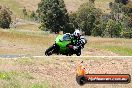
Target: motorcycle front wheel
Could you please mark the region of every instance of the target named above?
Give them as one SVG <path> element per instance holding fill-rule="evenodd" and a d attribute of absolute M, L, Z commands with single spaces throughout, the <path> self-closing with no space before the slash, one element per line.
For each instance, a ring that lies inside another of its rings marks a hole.
<path fill-rule="evenodd" d="M 45 55 L 48 56 L 52 55 L 54 50 L 54 46 L 52 44 L 52 46 L 48 48 L 45 52 Z"/>

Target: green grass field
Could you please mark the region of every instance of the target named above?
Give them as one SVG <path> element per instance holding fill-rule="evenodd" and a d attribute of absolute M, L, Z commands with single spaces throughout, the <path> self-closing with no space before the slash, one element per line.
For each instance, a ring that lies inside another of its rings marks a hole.
<path fill-rule="evenodd" d="M 126 55 L 131 56 L 132 54 L 132 49 L 131 45 L 132 43 L 132 39 L 118 38 L 103 38 L 97 37 L 99 38 L 95 37 L 90 38 L 92 39 L 89 38 L 89 40 L 92 40 L 89 42 L 89 46 L 95 48 L 102 49 L 108 51 L 110 51 L 116 53 L 120 55 Z"/>
<path fill-rule="evenodd" d="M 1 82 L 0 86 L 3 88 L 50 88 L 50 86 L 46 80 L 44 81 L 39 82 L 35 81 L 37 79 L 30 74 L 32 73 L 28 73 L 24 72 L 26 73 L 22 72 L 14 71 L 10 71 L 6 72 L 4 71 L 2 72 L 1 70 L 0 75 L 0 84 Z"/>

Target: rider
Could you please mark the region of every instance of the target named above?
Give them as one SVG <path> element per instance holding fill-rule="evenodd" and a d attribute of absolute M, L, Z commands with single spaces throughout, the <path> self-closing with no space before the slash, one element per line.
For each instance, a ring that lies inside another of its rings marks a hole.
<path fill-rule="evenodd" d="M 71 36 L 71 45 L 73 45 L 73 49 L 77 49 L 80 45 L 81 47 L 83 43 L 81 40 L 81 32 L 79 30 L 75 30 L 73 34 Z"/>

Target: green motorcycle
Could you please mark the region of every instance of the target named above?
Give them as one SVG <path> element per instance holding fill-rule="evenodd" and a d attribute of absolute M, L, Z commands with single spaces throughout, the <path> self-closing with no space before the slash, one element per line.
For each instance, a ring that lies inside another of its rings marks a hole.
<path fill-rule="evenodd" d="M 82 46 L 76 47 L 74 47 L 71 43 L 71 35 L 67 33 L 67 34 L 62 35 L 58 35 L 56 39 L 55 40 L 55 44 L 54 44 L 45 51 L 45 55 L 48 56 L 53 55 L 51 54 L 55 54 L 60 55 L 58 54 L 70 56 L 74 54 L 77 54 L 75 55 L 80 56 L 81 55 L 81 51 L 82 47 L 86 44 L 86 40 L 87 39 L 83 40 L 83 42 Z M 77 40 L 73 40 L 74 42 Z M 85 44 L 84 42 L 85 40 Z"/>

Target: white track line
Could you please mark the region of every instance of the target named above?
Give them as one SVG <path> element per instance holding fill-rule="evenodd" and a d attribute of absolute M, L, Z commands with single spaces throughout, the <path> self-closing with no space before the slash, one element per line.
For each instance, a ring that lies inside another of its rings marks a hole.
<path fill-rule="evenodd" d="M 9 57 L 5 58 L 7 57 L 3 58 L 5 57 L 0 57 L 0 59 L 15 59 L 28 58 L 131 58 L 132 60 L 132 56 L 20 56 L 18 57 L 11 57 L 11 58 Z"/>
<path fill-rule="evenodd" d="M 112 58 L 110 57 L 115 58 L 132 58 L 132 56 L 32 56 L 30 57 L 39 58 L 49 58 L 53 57 L 58 58 L 56 57 L 60 58 L 58 57 L 70 58 L 70 57 L 73 58 L 86 58 L 84 57 L 91 58 Z"/>

